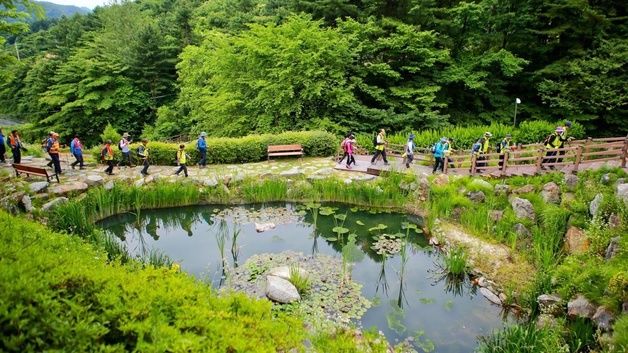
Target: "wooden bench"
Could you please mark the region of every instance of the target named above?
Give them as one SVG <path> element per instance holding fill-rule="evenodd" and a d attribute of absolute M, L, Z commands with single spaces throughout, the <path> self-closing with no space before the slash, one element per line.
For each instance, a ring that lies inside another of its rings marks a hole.
<path fill-rule="evenodd" d="M 34 175 L 46 177 L 48 183 L 54 176 L 59 184 L 59 178 L 57 174 L 49 175 L 46 169 L 30 166 L 19 164 L 14 164 L 12 165 L 15 170 L 17 176 L 24 172 L 27 176 Z"/>
<path fill-rule="evenodd" d="M 270 161 L 270 157 L 291 156 L 299 156 L 300 159 L 303 155 L 303 147 L 299 144 L 295 144 L 293 145 L 269 145 L 267 149 L 268 159 Z"/>

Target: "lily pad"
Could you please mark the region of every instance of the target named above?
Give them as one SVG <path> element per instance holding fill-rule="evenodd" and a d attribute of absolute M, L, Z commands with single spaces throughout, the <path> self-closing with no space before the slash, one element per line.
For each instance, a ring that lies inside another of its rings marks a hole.
<path fill-rule="evenodd" d="M 327 239 L 325 240 L 332 241 L 336 241 L 339 239 L 335 237 L 328 237 L 324 239 Z"/>
<path fill-rule="evenodd" d="M 416 230 L 417 229 L 417 225 L 413 223 L 407 222 L 403 222 L 401 223 L 402 229 L 412 229 Z"/>
<path fill-rule="evenodd" d="M 358 220 L 357 219 L 355 223 L 361 226 L 364 226 L 365 225 L 362 221 Z"/>
<path fill-rule="evenodd" d="M 321 204 L 319 203 L 315 203 L 311 202 L 306 204 L 305 203 L 305 207 L 308 209 L 317 209 L 321 207 Z"/>
<path fill-rule="evenodd" d="M 338 234 L 344 234 L 349 232 L 349 229 L 344 227 L 337 227 L 339 226 L 332 228 L 332 231 Z"/>
<path fill-rule="evenodd" d="M 351 209 L 350 207 L 351 212 L 358 212 L 358 208 L 356 207 L 352 207 Z"/>
<path fill-rule="evenodd" d="M 383 224 L 378 224 L 377 226 L 370 228 L 369 227 L 369 231 L 374 231 L 387 229 L 387 226 Z"/>
<path fill-rule="evenodd" d="M 319 214 L 325 216 L 331 215 L 335 213 L 334 209 L 330 207 L 321 207 L 319 210 Z"/>
<path fill-rule="evenodd" d="M 346 219 L 347 215 L 345 214 L 337 214 L 333 216 L 337 219 L 343 221 Z"/>

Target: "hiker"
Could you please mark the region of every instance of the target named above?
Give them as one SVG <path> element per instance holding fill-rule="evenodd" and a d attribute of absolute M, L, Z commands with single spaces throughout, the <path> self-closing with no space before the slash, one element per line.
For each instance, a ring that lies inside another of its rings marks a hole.
<path fill-rule="evenodd" d="M 572 138 L 574 137 L 566 137 L 567 135 L 568 130 L 572 127 L 572 125 L 571 121 L 567 120 L 566 122 L 565 120 L 565 126 L 563 126 L 564 131 L 563 136 L 564 137 L 568 140 L 566 141 L 569 142 L 574 139 Z M 558 163 L 562 163 L 563 159 L 562 157 L 566 154 L 566 151 L 562 150 L 560 151 L 558 151 L 559 158 L 557 158 L 556 162 Z"/>
<path fill-rule="evenodd" d="M 413 159 L 413 155 L 415 147 L 416 147 L 414 141 L 415 135 L 411 133 L 408 138 L 408 140 L 405 147 L 404 158 L 406 168 L 410 168 L 410 163 L 412 163 Z"/>
<path fill-rule="evenodd" d="M 432 152 L 434 156 L 435 161 L 433 169 L 433 175 L 440 169 L 441 173 L 445 172 L 444 171 L 445 156 L 445 152 L 449 149 L 448 141 L 446 137 L 442 137 L 432 148 Z"/>
<path fill-rule="evenodd" d="M 185 177 L 188 177 L 187 164 L 187 157 L 188 157 L 185 152 L 185 144 L 180 144 L 179 149 L 176 154 L 176 159 L 178 166 L 179 164 L 179 169 L 174 173 L 178 176 L 182 170 L 184 173 Z"/>
<path fill-rule="evenodd" d="M 108 167 L 106 168 L 104 172 L 108 175 L 115 175 L 113 174 L 114 162 L 114 154 L 113 150 L 111 146 L 112 142 L 111 140 L 107 140 L 104 147 L 102 148 L 101 153 L 101 159 L 106 163 Z"/>
<path fill-rule="evenodd" d="M 485 132 L 482 138 L 478 140 L 479 146 L 479 150 L 475 153 L 477 154 L 476 163 L 476 172 L 478 173 L 482 172 L 482 167 L 486 167 L 488 165 L 487 158 L 486 154 L 490 153 L 491 146 L 490 145 L 490 138 L 492 137 L 492 133 L 488 132 Z"/>
<path fill-rule="evenodd" d="M 79 169 L 82 170 L 84 169 L 84 163 L 82 151 L 83 150 L 83 146 L 77 134 L 74 138 L 71 142 L 70 145 L 70 150 L 72 154 L 75 158 L 76 160 L 71 165 L 71 166 L 73 170 L 78 163 L 79 165 Z"/>
<path fill-rule="evenodd" d="M 54 139 L 53 137 L 54 133 L 53 131 L 50 131 L 47 138 L 42 142 L 42 149 L 49 155 L 50 159 L 50 160 L 46 165 L 47 167 L 52 168 L 53 166 L 53 160 L 51 155 L 50 154 L 50 149 L 53 143 Z"/>
<path fill-rule="evenodd" d="M 206 167 L 207 149 L 206 136 L 207 136 L 206 132 L 201 132 L 197 142 L 197 150 L 199 151 L 200 157 L 199 163 L 198 163 L 200 168 L 202 168 Z"/>
<path fill-rule="evenodd" d="M 13 164 L 20 164 L 21 162 L 21 150 L 24 149 L 23 147 L 17 130 L 13 130 L 9 136 L 7 143 L 11 149 L 13 160 Z"/>
<path fill-rule="evenodd" d="M 502 141 L 497 145 L 496 150 L 497 153 L 500 153 L 499 160 L 500 158 L 499 164 L 500 170 L 502 170 L 504 165 L 504 162 L 506 154 L 507 153 L 514 147 L 511 140 L 512 137 L 511 134 L 506 134 Z"/>
<path fill-rule="evenodd" d="M 343 154 L 342 158 L 338 161 L 338 164 L 341 164 L 346 157 L 347 159 L 348 155 L 346 145 L 348 143 L 350 143 L 352 134 L 350 131 L 345 137 L 341 143 L 341 149 L 343 150 Z M 349 164 L 349 160 L 347 160 L 348 165 Z"/>
<path fill-rule="evenodd" d="M 130 146 L 131 142 L 130 136 L 129 134 L 125 132 L 122 136 L 122 137 L 118 144 L 118 147 L 121 152 L 121 160 L 117 167 L 119 167 L 123 166 L 127 167 L 132 167 L 131 158 Z"/>
<path fill-rule="evenodd" d="M 452 138 L 447 138 L 448 144 L 448 148 L 445 152 L 445 159 L 444 163 L 449 163 L 449 168 L 455 168 L 454 160 L 451 156 L 451 155 L 454 151 L 454 139 Z M 459 165 L 460 167 L 460 163 L 459 161 Z"/>
<path fill-rule="evenodd" d="M 57 133 L 53 133 L 52 136 L 52 141 L 51 145 L 49 149 L 49 154 L 52 160 L 53 165 L 55 174 L 61 174 L 62 172 L 60 162 L 60 154 L 59 134 Z"/>
<path fill-rule="evenodd" d="M 547 151 L 544 159 L 543 159 L 541 168 L 544 170 L 547 168 L 543 164 L 549 163 L 553 163 L 557 162 L 557 158 L 555 157 L 559 152 L 556 150 L 563 148 L 565 142 L 569 140 L 565 135 L 565 131 L 564 127 L 560 126 L 555 129 L 555 131 L 546 138 L 543 143 Z M 555 165 L 551 165 L 550 169 L 555 169 Z M 560 160 L 562 161 L 562 157 Z"/>
<path fill-rule="evenodd" d="M 385 166 L 386 165 L 390 165 L 389 164 L 386 157 L 385 145 L 387 144 L 385 140 L 385 129 L 382 128 L 375 138 L 375 153 L 371 161 L 371 165 L 375 165 L 375 160 L 381 155 L 384 161 Z"/>
<path fill-rule="evenodd" d="M 348 169 L 352 169 L 351 164 L 355 165 L 356 164 L 354 156 L 355 141 L 355 137 L 352 133 L 348 138 L 348 139 L 345 145 L 345 150 L 347 157 L 347 161 L 346 168 Z"/>
<path fill-rule="evenodd" d="M 5 142 L 5 135 L 4 137 L 1 127 L 0 130 L 0 163 L 6 163 L 5 156 L 6 151 Z"/>
<path fill-rule="evenodd" d="M 142 139 L 142 144 L 138 147 L 137 151 L 138 155 L 143 162 L 143 169 L 141 170 L 141 174 L 145 176 L 149 175 L 148 171 L 149 165 L 149 151 L 147 147 L 148 141 L 147 139 Z"/>

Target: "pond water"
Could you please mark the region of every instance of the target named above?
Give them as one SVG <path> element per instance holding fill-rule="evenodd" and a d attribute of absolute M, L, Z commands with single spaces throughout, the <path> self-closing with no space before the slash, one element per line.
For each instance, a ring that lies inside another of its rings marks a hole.
<path fill-rule="evenodd" d="M 219 206 L 201 206 L 143 211 L 140 215 L 126 214 L 113 217 L 101 222 L 100 226 L 113 233 L 124 242 L 131 253 L 138 256 L 157 250 L 180 264 L 182 269 L 219 287 L 224 279 L 222 275 L 221 246 L 229 266 L 242 265 L 252 255 L 262 253 L 276 253 L 289 250 L 311 255 L 326 254 L 340 258 L 343 244 L 350 234 L 356 234 L 357 255 L 353 255 L 352 279 L 363 285 L 362 294 L 374 303 L 359 322 L 365 328 L 375 327 L 383 332 L 392 344 L 413 336 L 416 349 L 444 353 L 472 352 L 477 343 L 477 336 L 490 334 L 492 330 L 502 327 L 504 315 L 500 307 L 491 304 L 471 285 L 468 279 L 456 280 L 442 275 L 440 253 L 428 245 L 423 235 L 407 224 L 421 224 L 422 220 L 414 216 L 392 213 L 379 213 L 337 205 L 305 205 L 278 204 L 229 207 Z M 400 253 L 383 256 L 373 250 L 375 238 L 383 233 L 404 235 L 408 238 L 405 262 Z M 276 223 L 276 228 L 260 233 L 256 232 L 255 223 Z M 232 234 L 237 234 L 235 245 Z"/>

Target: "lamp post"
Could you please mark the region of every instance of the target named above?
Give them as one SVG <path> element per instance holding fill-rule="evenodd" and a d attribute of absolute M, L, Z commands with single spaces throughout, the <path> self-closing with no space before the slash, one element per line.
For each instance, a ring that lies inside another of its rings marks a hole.
<path fill-rule="evenodd" d="M 515 101 L 514 117 L 514 121 L 513 126 L 517 127 L 516 126 L 517 109 L 517 105 L 521 103 L 521 100 L 518 98 L 516 98 Z"/>

